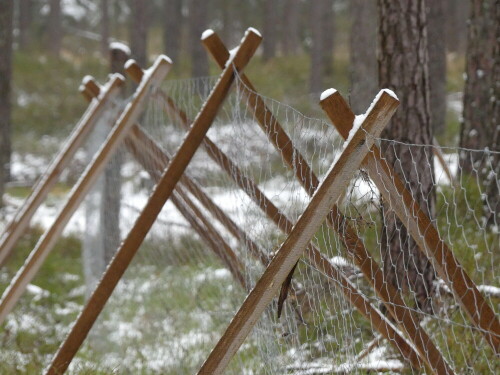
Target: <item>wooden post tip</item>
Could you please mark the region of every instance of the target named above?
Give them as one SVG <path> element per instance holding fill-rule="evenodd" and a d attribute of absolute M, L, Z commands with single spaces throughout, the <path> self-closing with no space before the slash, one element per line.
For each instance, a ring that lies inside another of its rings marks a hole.
<path fill-rule="evenodd" d="M 93 97 L 97 97 L 101 91 L 101 87 L 100 86 L 97 82 L 94 77 L 88 75 L 84 77 L 80 86 L 80 91 L 82 92 L 84 91 L 93 98 Z"/>
<path fill-rule="evenodd" d="M 210 29 L 208 29 L 204 31 L 201 36 L 201 40 L 204 40 L 210 37 L 215 34 L 214 30 Z"/>
<path fill-rule="evenodd" d="M 128 74 L 133 81 L 137 83 L 141 81 L 143 74 L 144 76 L 144 71 L 134 59 L 129 59 L 125 64 L 124 68 L 126 73 Z"/>
<path fill-rule="evenodd" d="M 252 27 L 250 27 L 246 30 L 245 35 L 245 36 L 251 33 L 256 35 L 260 38 L 262 38 L 262 36 L 260 32 L 256 29 Z"/>
<path fill-rule="evenodd" d="M 320 102 L 324 101 L 325 100 L 329 97 L 333 95 L 338 92 L 337 90 L 333 88 L 326 89 L 328 90 L 323 91 L 320 97 Z"/>

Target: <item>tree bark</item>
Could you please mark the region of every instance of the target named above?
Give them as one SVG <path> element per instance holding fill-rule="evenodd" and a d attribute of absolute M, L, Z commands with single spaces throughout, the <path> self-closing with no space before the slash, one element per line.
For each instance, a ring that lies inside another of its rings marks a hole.
<path fill-rule="evenodd" d="M 110 160 L 105 170 L 104 176 L 102 200 L 100 217 L 104 234 L 103 239 L 103 246 L 104 264 L 107 266 L 114 255 L 120 243 L 121 238 L 120 233 L 120 221 L 121 189 L 122 183 L 121 174 L 121 170 L 123 162 L 123 151 L 121 147 Z M 124 50 L 110 48 L 110 68 L 112 73 L 119 73 L 125 76 L 124 66 L 126 62 L 130 57 Z"/>
<path fill-rule="evenodd" d="M 12 68 L 12 54 L 13 10 L 14 5 L 13 0 L 5 0 L 0 2 L 0 207 L 3 206 L 3 195 L 5 191 L 5 184 L 10 178 L 11 137 L 11 90 Z"/>
<path fill-rule="evenodd" d="M 200 42 L 201 35 L 207 27 L 207 14 L 209 7 L 209 0 L 191 0 L 189 12 L 190 20 L 190 31 L 189 33 L 190 37 L 191 59 L 191 69 L 193 77 L 208 76 L 208 62 L 207 55 Z"/>
<path fill-rule="evenodd" d="M 312 40 L 311 53 L 310 85 L 310 92 L 317 93 L 323 89 L 323 76 L 325 68 L 324 34 L 321 20 L 325 11 L 325 0 L 315 0 L 310 5 L 310 23 Z"/>
<path fill-rule="evenodd" d="M 381 144 L 387 160 L 406 183 L 407 187 L 426 214 L 433 218 L 435 207 L 435 192 L 433 186 L 433 155 L 431 147 L 409 146 L 409 144 L 418 144 L 431 145 L 433 138 L 429 108 L 427 29 L 426 22 L 426 5 L 424 0 L 378 0 L 379 22 L 379 82 L 381 87 L 392 89 L 399 97 L 401 105 L 381 137 L 403 143 L 385 141 Z M 382 213 L 383 225 L 381 239 L 381 247 L 385 277 L 397 288 L 412 295 L 418 308 L 430 314 L 433 310 L 432 304 L 433 284 L 435 273 L 429 261 L 419 249 L 404 226 L 391 209 L 388 202 L 382 202 Z"/>
<path fill-rule="evenodd" d="M 133 57 L 141 66 L 146 67 L 148 63 L 147 54 L 147 42 L 148 20 L 149 1 L 140 0 L 131 0 L 131 14 L 130 45 Z"/>
<path fill-rule="evenodd" d="M 500 42 L 500 4 L 500 0 L 495 0 L 494 11 L 495 38 L 497 42 L 495 44 L 493 54 L 493 65 L 491 77 L 490 96 L 490 127 L 493 132 L 489 149 L 493 151 L 499 152 L 488 157 L 486 161 L 486 169 L 488 173 L 486 177 L 486 194 L 487 200 L 485 203 L 485 215 L 487 224 L 491 226 L 500 227 L 500 132 Z"/>
<path fill-rule="evenodd" d="M 446 0 L 446 18 L 444 19 L 446 30 L 446 44 L 448 52 L 459 53 L 463 53 L 466 47 L 467 33 L 466 31 L 467 27 L 467 21 L 469 14 L 469 1 L 463 0 Z"/>
<path fill-rule="evenodd" d="M 49 27 L 48 33 L 49 39 L 49 49 L 50 53 L 54 56 L 59 57 L 62 44 L 62 21 L 61 4 L 61 0 L 50 0 Z"/>
<path fill-rule="evenodd" d="M 110 37 L 110 28 L 109 5 L 109 0 L 101 0 L 101 47 L 102 53 L 106 56 L 108 53 L 108 45 Z"/>
<path fill-rule="evenodd" d="M 430 108 L 431 114 L 431 122 L 434 133 L 441 134 L 444 132 L 446 115 L 446 54 L 445 31 L 445 16 L 444 11 L 445 5 L 445 0 L 433 0 L 428 2 L 428 40 L 433 42 L 428 43 L 429 63 Z"/>
<path fill-rule="evenodd" d="M 334 1 L 330 0 L 322 0 L 325 2 L 324 6 L 324 10 L 322 16 L 323 40 L 324 60 L 324 72 L 325 76 L 330 76 L 333 72 L 333 62 L 335 39 L 335 14 L 333 8 Z"/>
<path fill-rule="evenodd" d="M 288 56 L 297 54 L 300 48 L 299 35 L 299 17 L 300 5 L 299 0 L 286 0 L 285 2 L 283 14 L 284 23 L 282 33 L 282 37 L 283 51 L 284 55 Z"/>
<path fill-rule="evenodd" d="M 493 136 L 493 130 L 489 111 L 490 105 L 490 92 L 493 63 L 493 51 L 496 44 L 494 22 L 494 0 L 471 0 L 471 10 L 468 31 L 466 62 L 466 78 L 463 103 L 463 120 L 460 137 L 460 148 L 483 149 L 488 146 Z M 461 152 L 459 162 L 463 172 L 470 173 L 475 169 L 479 171 L 482 160 L 482 153 Z"/>
<path fill-rule="evenodd" d="M 278 36 L 278 14 L 279 0 L 265 0 L 263 8 L 263 34 L 265 37 L 263 40 L 263 60 L 264 62 L 268 61 L 276 56 L 276 48 Z"/>
<path fill-rule="evenodd" d="M 377 74 L 377 61 L 376 52 L 377 34 L 376 0 L 351 0 L 351 7 L 352 23 L 350 37 L 350 79 L 351 83 L 350 96 L 350 103 L 351 107 L 355 113 L 364 113 L 372 101 L 377 92 L 378 85 Z"/>
<path fill-rule="evenodd" d="M 33 17 L 33 0 L 20 0 L 19 5 L 19 47 L 21 50 L 25 50 L 27 46 L 30 42 L 30 33 L 31 25 Z"/>
<path fill-rule="evenodd" d="M 174 62 L 174 63 L 178 61 L 181 40 L 182 26 L 182 0 L 164 0 L 164 8 L 165 18 L 163 32 L 163 37 L 165 52 Z"/>

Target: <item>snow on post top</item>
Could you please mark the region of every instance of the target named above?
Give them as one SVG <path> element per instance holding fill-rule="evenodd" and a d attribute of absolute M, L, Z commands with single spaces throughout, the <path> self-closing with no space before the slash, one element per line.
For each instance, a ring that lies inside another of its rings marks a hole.
<path fill-rule="evenodd" d="M 158 57 L 161 57 L 161 59 L 165 60 L 170 64 L 174 63 L 173 62 L 172 59 L 168 56 L 164 54 L 162 54 Z"/>
<path fill-rule="evenodd" d="M 399 100 L 397 96 L 392 90 L 388 89 L 383 89 L 382 91 L 386 93 L 392 97 L 397 100 Z"/>
<path fill-rule="evenodd" d="M 208 29 L 204 31 L 201 36 L 201 40 L 204 40 L 208 38 L 209 37 L 214 34 L 214 31 L 212 29 Z"/>
<path fill-rule="evenodd" d="M 326 99 L 328 97 L 336 93 L 337 91 L 337 90 L 333 88 L 326 89 L 328 90 L 323 91 L 320 97 L 320 101 L 322 101 Z"/>
<path fill-rule="evenodd" d="M 109 48 L 112 50 L 120 50 L 124 52 L 126 54 L 130 56 L 131 55 L 131 51 L 129 47 L 125 44 L 121 42 L 113 42 L 109 44 Z"/>
<path fill-rule="evenodd" d="M 93 80 L 93 77 L 91 75 L 87 75 L 83 77 L 82 83 L 83 85 L 87 85 L 89 82 Z"/>
<path fill-rule="evenodd" d="M 137 64 L 137 63 L 134 59 L 131 59 L 127 60 L 124 66 L 124 67 L 126 70 L 130 69 L 131 66 Z"/>
<path fill-rule="evenodd" d="M 112 73 L 110 76 L 111 79 L 118 79 L 124 82 L 125 82 L 125 78 L 122 74 L 118 73 L 114 72 L 116 73 Z"/>
<path fill-rule="evenodd" d="M 262 37 L 261 33 L 256 29 L 252 27 L 250 27 L 246 30 L 245 35 L 246 35 L 250 32 L 252 32 L 259 36 L 260 37 Z"/>

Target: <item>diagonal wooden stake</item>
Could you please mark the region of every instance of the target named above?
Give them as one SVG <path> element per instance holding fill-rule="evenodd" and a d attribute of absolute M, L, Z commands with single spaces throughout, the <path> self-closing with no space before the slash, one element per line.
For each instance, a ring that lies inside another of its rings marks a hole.
<path fill-rule="evenodd" d="M 230 271 L 233 277 L 239 282 L 243 289 L 248 290 L 243 273 L 243 266 L 231 248 L 201 211 L 196 206 L 183 190 L 185 186 L 177 185 L 172 199 L 172 203 L 191 225 L 200 238 L 205 241 L 215 254 L 226 266 Z M 134 124 L 130 133 L 124 141 L 126 148 L 139 163 L 150 175 L 153 181 L 158 182 L 161 176 L 161 172 L 167 167 L 169 160 L 160 147 L 142 130 L 138 124 Z M 101 91 L 100 85 L 92 78 L 89 78 L 83 88 L 81 93 L 87 98 L 92 98 L 99 95 Z M 141 82 L 143 76 L 136 83 Z"/>
<path fill-rule="evenodd" d="M 156 84 L 164 78 L 170 68 L 170 64 L 165 57 L 160 56 L 143 82 L 138 88 L 132 101 L 117 121 L 106 141 L 95 156 L 92 162 L 86 169 L 72 190 L 68 199 L 50 228 L 46 231 L 30 254 L 25 263 L 19 270 L 4 293 L 0 301 L 0 325 L 4 320 L 6 315 L 10 312 L 24 292 L 29 282 L 33 279 L 52 249 L 63 230 L 75 211 L 103 170 L 106 164 L 125 137 L 132 124 L 138 117 L 151 86 Z"/>
<path fill-rule="evenodd" d="M 336 231 L 347 250 L 347 254 L 360 269 L 368 282 L 371 284 L 389 312 L 402 330 L 414 344 L 424 362 L 431 368 L 434 373 L 452 373 L 442 356 L 429 337 L 418 323 L 418 318 L 406 305 L 398 291 L 391 285 L 386 282 L 382 271 L 366 249 L 362 240 L 358 237 L 357 232 L 351 225 L 337 206 L 333 205 L 330 213 L 327 217 L 327 223 Z M 249 106 L 261 127 L 289 167 L 294 171 L 297 178 L 310 196 L 317 189 L 319 181 L 309 165 L 294 146 L 292 141 L 267 106 L 245 74 L 241 74 L 240 78 L 243 83 L 240 88 L 245 97 L 245 104 Z M 211 33 L 202 42 L 218 65 L 222 67 L 229 56 L 229 52 L 216 33 Z"/>
<path fill-rule="evenodd" d="M 124 77 L 115 74 L 111 76 L 102 93 L 96 100 L 92 102 L 70 135 L 63 148 L 57 155 L 42 176 L 35 185 L 31 193 L 2 234 L 0 245 L 0 265 L 2 265 L 11 253 L 19 239 L 26 230 L 32 218 L 36 211 L 45 199 L 52 188 L 75 154 L 94 127 L 98 119 L 109 109 L 109 105 L 118 94 L 124 82 Z"/>
<path fill-rule="evenodd" d="M 165 203 L 171 196 L 177 183 L 180 179 L 203 139 L 228 93 L 231 85 L 235 78 L 235 71 L 241 71 L 247 64 L 255 52 L 262 38 L 256 31 L 248 29 L 232 62 L 222 73 L 194 121 L 189 131 L 181 145 L 163 173 L 159 181 L 140 215 L 108 266 L 100 281 L 83 310 L 79 316 L 66 339 L 59 349 L 46 371 L 46 375 L 56 375 L 64 372 L 80 347 L 92 326 L 142 243 Z"/>
<path fill-rule="evenodd" d="M 386 125 L 398 106 L 399 102 L 389 95 L 383 93 L 372 110 L 338 159 L 332 166 L 325 178 L 314 194 L 309 204 L 293 228 L 291 232 L 253 289 L 245 300 L 223 335 L 197 374 L 221 374 L 224 370 L 255 324 L 264 310 L 269 304 L 278 291 L 281 285 L 330 211 L 330 208 L 346 188 L 358 167 L 369 151 L 374 141 Z"/>
<path fill-rule="evenodd" d="M 385 199 L 391 206 L 426 256 L 430 259 L 434 267 L 440 276 L 446 283 L 473 323 L 483 335 L 496 354 L 500 356 L 500 323 L 494 312 L 484 298 L 445 242 L 441 239 L 437 230 L 392 168 L 382 156 L 379 148 L 375 145 L 363 163 L 369 175 Z M 354 114 L 340 94 L 336 93 L 328 98 L 322 105 L 326 113 L 341 135 L 346 139 L 354 121 Z"/>
<path fill-rule="evenodd" d="M 316 246 L 310 244 L 307 248 L 306 254 L 315 268 L 329 277 L 329 281 L 335 281 L 341 284 L 340 288 L 347 298 L 375 328 L 380 330 L 383 335 L 402 353 L 403 357 L 409 360 L 413 367 L 420 368 L 421 364 L 417 354 L 401 335 L 394 328 L 380 312 L 366 298 L 330 260 L 322 254 Z M 203 144 L 209 155 L 233 180 L 277 226 L 284 234 L 289 234 L 294 225 L 281 211 L 260 189 L 255 183 L 242 172 L 239 168 L 209 137 L 205 137 Z M 156 94 L 163 99 L 165 106 L 165 111 L 177 120 L 185 128 L 189 129 L 189 121 L 185 113 L 177 107 L 172 99 L 162 90 L 157 90 Z M 129 61 L 127 65 L 127 72 L 133 80 L 139 81 L 144 73 L 137 63 Z M 268 262 L 266 258 L 262 265 L 266 266 Z M 154 149 L 152 145 L 146 149 Z"/>

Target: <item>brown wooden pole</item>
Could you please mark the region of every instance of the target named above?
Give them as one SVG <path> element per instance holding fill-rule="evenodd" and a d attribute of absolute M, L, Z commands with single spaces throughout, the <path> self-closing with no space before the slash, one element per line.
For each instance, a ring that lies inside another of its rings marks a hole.
<path fill-rule="evenodd" d="M 35 276 L 52 249 L 66 225 L 104 168 L 107 162 L 125 138 L 129 129 L 137 119 L 148 95 L 150 87 L 158 84 L 166 75 L 171 65 L 165 56 L 159 56 L 148 75 L 145 75 L 144 80 L 138 87 L 133 99 L 117 121 L 106 141 L 96 155 L 92 162 L 86 169 L 72 190 L 67 201 L 59 213 L 51 227 L 42 236 L 24 264 L 19 270 L 5 291 L 0 301 L 0 325 L 4 320 L 6 315 L 10 312 L 24 292 L 27 286 Z"/>
<path fill-rule="evenodd" d="M 113 75 L 105 86 L 103 91 L 96 101 L 92 102 L 87 110 L 70 135 L 63 148 L 57 155 L 33 188 L 31 193 L 4 231 L 1 237 L 0 248 L 0 265 L 2 265 L 11 253 L 19 239 L 26 230 L 34 214 L 45 199 L 75 154 L 94 127 L 97 121 L 109 107 L 110 102 L 117 96 L 124 82 L 124 78 L 119 75 Z"/>
<path fill-rule="evenodd" d="M 209 155 L 233 180 L 277 226 L 284 234 L 290 234 L 293 224 L 260 189 L 252 180 L 248 178 L 230 158 L 212 141 L 206 136 L 203 144 Z M 392 327 L 386 326 L 386 320 L 372 304 L 365 305 L 367 300 L 358 296 L 362 295 L 343 273 L 322 254 L 316 246 L 309 244 L 306 254 L 316 268 L 328 276 L 330 281 L 337 281 L 342 285 L 341 289 L 347 297 L 354 305 L 368 320 L 377 322 L 372 326 L 381 328 L 385 337 Z M 421 364 L 416 354 L 398 333 L 393 331 L 390 342 L 396 346 L 415 368 L 420 368 Z M 173 100 L 161 90 L 157 90 L 156 94 L 164 100 L 166 112 L 176 118 L 182 126 L 188 129 L 189 125 L 187 117 L 175 104 Z M 140 80 L 142 76 L 142 70 L 135 61 L 129 61 L 127 65 L 127 72 L 133 80 Z M 151 144 L 147 149 L 154 149 Z"/>
<path fill-rule="evenodd" d="M 165 203 L 169 198 L 202 141 L 235 79 L 234 70 L 241 71 L 247 64 L 255 52 L 262 39 L 260 35 L 252 30 L 248 30 L 243 39 L 231 65 L 224 70 L 195 119 L 183 142 L 167 167 L 130 232 L 118 250 L 93 293 L 75 323 L 66 339 L 57 352 L 46 372 L 47 375 L 63 374 L 83 342 L 92 326 L 142 243 Z"/>
<path fill-rule="evenodd" d="M 347 277 L 334 265 L 316 248 L 308 245 L 307 254 L 313 265 L 321 272 L 328 276 L 329 279 L 341 284 L 340 288 L 343 292 L 348 300 L 359 310 L 361 314 L 371 322 L 372 326 L 380 332 L 392 344 L 401 352 L 404 358 L 408 359 L 414 368 L 420 368 L 421 364 L 419 360 L 418 355 L 413 349 L 379 310 L 375 308 Z M 169 160 L 158 145 L 145 134 L 139 126 L 134 126 L 130 138 L 133 136 L 143 144 L 142 146 L 132 145 L 128 149 L 133 147 L 137 150 L 151 150 L 151 155 L 147 158 L 156 158 L 161 165 L 167 165 Z M 204 192 L 191 180 L 186 175 L 180 180 L 202 204 L 224 224 L 227 221 L 232 222 L 223 211 L 218 208 Z M 225 226 L 237 238 L 244 238 L 245 233 L 233 223 Z M 265 256 L 261 260 L 264 265 L 267 265 L 269 261 L 268 256 L 261 251 L 256 252 L 257 260 L 259 256 Z M 164 167 L 147 168 L 147 170 L 159 169 Z M 291 229 L 292 225 L 290 222 L 289 226 Z M 254 242 L 249 240 L 255 246 Z M 143 154 L 139 153 L 139 157 Z"/>
<path fill-rule="evenodd" d="M 178 185 L 175 190 L 176 194 L 172 196 L 172 201 L 174 205 L 190 224 L 196 232 L 209 246 L 218 258 L 219 257 L 230 271 L 235 279 L 239 282 L 243 289 L 248 289 L 243 274 L 243 266 L 231 248 L 212 225 L 191 200 L 183 191 L 183 185 Z M 163 152 L 160 147 L 143 132 L 139 125 L 134 124 L 130 133 L 125 140 L 124 143 L 127 149 L 132 155 L 150 175 L 153 180 L 157 183 L 161 177 L 161 173 L 168 165 L 168 158 L 162 158 Z M 93 95 L 98 95 L 100 91 L 100 87 L 92 77 L 86 84 L 82 93 L 84 97 L 92 99 Z"/>
<path fill-rule="evenodd" d="M 276 294 L 289 273 L 300 257 L 329 212 L 331 207 L 347 187 L 355 172 L 373 144 L 374 140 L 387 124 L 395 111 L 399 102 L 390 96 L 383 94 L 375 105 L 374 109 L 362 124 L 362 128 L 357 131 L 337 161 L 333 164 L 322 183 L 313 195 L 309 204 L 293 228 L 291 232 L 253 289 L 245 300 L 223 335 L 197 374 L 221 374 L 258 320 L 260 316 Z"/>
<path fill-rule="evenodd" d="M 405 225 L 419 247 L 431 261 L 434 267 L 440 276 L 446 283 L 473 323 L 483 335 L 496 354 L 500 355 L 500 324 L 494 312 L 484 298 L 445 242 L 441 238 L 437 230 L 392 168 L 382 156 L 379 148 L 375 145 L 363 164 L 366 168 L 370 177 L 378 188 L 381 194 Z M 354 115 L 346 102 L 339 93 L 329 97 L 323 108 L 330 119 L 342 136 L 346 139 L 353 124 Z"/>
<path fill-rule="evenodd" d="M 175 188 L 176 194 L 172 196 L 172 201 L 174 205 L 178 210 L 192 226 L 199 236 L 209 245 L 212 250 L 222 261 L 230 271 L 235 279 L 239 282 L 243 289 L 247 289 L 246 283 L 243 274 L 243 266 L 231 248 L 208 220 L 201 212 L 190 198 L 184 193 L 182 183 Z M 126 148 L 139 163 L 150 175 L 153 181 L 158 182 L 161 176 L 161 172 L 167 167 L 169 161 L 168 158 L 161 158 L 164 153 L 160 147 L 151 139 L 145 134 L 138 124 L 134 124 L 130 133 L 124 141 Z M 93 78 L 85 85 L 87 86 L 82 92 L 85 98 L 92 97 L 100 92 L 100 87 Z"/>
<path fill-rule="evenodd" d="M 438 368 L 442 368 L 446 366 L 445 362 L 438 350 L 418 323 L 418 318 L 406 305 L 398 291 L 391 285 L 386 282 L 382 271 L 379 266 L 370 255 L 366 249 L 363 242 L 358 236 L 356 231 L 336 205 L 332 205 L 332 210 L 327 217 L 327 222 L 338 234 L 340 239 L 346 248 L 348 254 L 355 264 L 359 267 L 366 279 L 371 285 L 399 326 L 413 343 L 426 364 L 436 372 Z M 243 84 L 239 87 L 246 98 L 245 102 L 253 112 L 256 119 L 287 165 L 294 171 L 297 178 L 310 196 L 317 188 L 319 181 L 309 165 L 294 146 L 292 141 L 288 136 L 245 74 L 241 74 L 240 78 Z M 204 45 L 219 66 L 224 66 L 226 60 L 229 56 L 229 52 L 217 35 L 213 33 L 202 41 Z"/>

